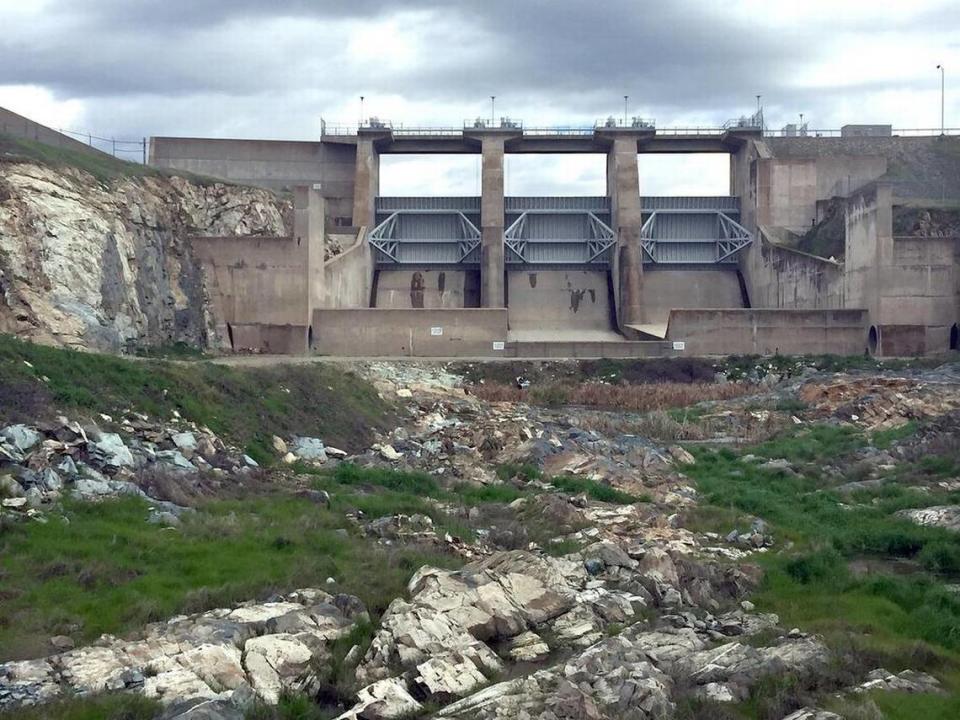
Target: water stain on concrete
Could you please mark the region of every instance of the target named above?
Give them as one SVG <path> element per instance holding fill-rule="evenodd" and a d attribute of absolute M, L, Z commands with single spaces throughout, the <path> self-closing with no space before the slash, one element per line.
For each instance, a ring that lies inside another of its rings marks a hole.
<path fill-rule="evenodd" d="M 584 290 L 570 290 L 570 305 L 571 309 L 574 313 L 578 312 L 580 304 L 586 291 Z"/>
<path fill-rule="evenodd" d="M 442 294 L 445 290 L 445 272 L 442 271 L 438 273 L 438 291 Z"/>
<path fill-rule="evenodd" d="M 529 283 L 531 288 L 536 288 L 537 282 L 537 273 L 529 273 L 528 276 Z"/>
<path fill-rule="evenodd" d="M 411 278 L 410 294 L 411 308 L 424 308 L 425 282 L 421 272 L 414 272 Z"/>

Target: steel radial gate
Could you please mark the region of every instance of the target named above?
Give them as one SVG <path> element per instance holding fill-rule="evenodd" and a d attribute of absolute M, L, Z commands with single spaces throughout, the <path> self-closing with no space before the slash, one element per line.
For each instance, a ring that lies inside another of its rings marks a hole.
<path fill-rule="evenodd" d="M 609 199 L 605 197 L 506 197 L 505 202 L 504 257 L 507 266 L 604 268 L 611 264 L 617 241 L 611 220 Z M 416 266 L 479 266 L 481 240 L 480 197 L 383 197 L 377 199 L 377 225 L 368 236 L 379 267 Z M 641 197 L 643 219 L 640 235 L 645 265 L 720 265 L 737 263 L 737 254 L 752 242 L 752 236 L 740 223 L 739 199 L 735 197 Z"/>
<path fill-rule="evenodd" d="M 737 262 L 736 254 L 752 242 L 752 235 L 739 223 L 740 211 L 738 197 L 644 197 L 642 201 L 644 220 L 641 232 L 644 262 L 657 265 L 722 264 L 733 264 Z"/>

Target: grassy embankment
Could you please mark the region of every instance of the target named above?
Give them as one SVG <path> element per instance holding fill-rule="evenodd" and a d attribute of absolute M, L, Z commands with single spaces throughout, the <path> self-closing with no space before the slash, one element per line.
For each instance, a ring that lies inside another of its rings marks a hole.
<path fill-rule="evenodd" d="M 90 174 L 102 183 L 106 184 L 127 178 L 150 177 L 184 177 L 197 184 L 206 185 L 225 181 L 180 171 L 174 171 L 124 160 L 100 153 L 90 153 L 77 149 L 65 147 L 57 147 L 36 141 L 0 133 L 0 162 L 32 162 L 54 168 L 74 168 Z"/>
<path fill-rule="evenodd" d="M 882 448 L 918 429 L 915 423 L 905 428 L 868 436 L 845 427 L 817 426 L 797 430 L 741 452 L 692 448 L 698 463 L 684 470 L 695 479 L 706 503 L 687 519 L 697 528 L 725 532 L 744 525 L 749 517 L 760 517 L 770 525 L 781 550 L 758 557 L 767 574 L 755 601 L 760 610 L 778 613 L 784 624 L 823 634 L 836 654 L 835 667 L 817 677 L 797 678 L 764 684 L 737 713 L 717 708 L 700 709 L 720 717 L 780 718 L 793 702 L 836 690 L 877 666 L 894 672 L 909 668 L 929 672 L 941 678 L 949 694 L 939 696 L 876 692 L 862 702 L 830 701 L 842 713 L 867 713 L 864 702 L 872 702 L 889 718 L 960 718 L 960 595 L 949 586 L 960 581 L 960 537 L 948 530 L 920 526 L 893 515 L 899 509 L 960 502 L 960 493 L 920 492 L 908 485 L 916 479 L 955 477 L 960 471 L 960 455 L 928 457 L 913 467 L 905 463 L 890 473 L 882 487 L 843 495 L 835 487 L 861 477 L 851 455 L 869 444 Z M 761 459 L 785 458 L 791 462 L 797 473 L 762 468 L 741 458 L 749 452 Z M 839 475 L 824 471 L 828 465 L 839 469 Z"/>

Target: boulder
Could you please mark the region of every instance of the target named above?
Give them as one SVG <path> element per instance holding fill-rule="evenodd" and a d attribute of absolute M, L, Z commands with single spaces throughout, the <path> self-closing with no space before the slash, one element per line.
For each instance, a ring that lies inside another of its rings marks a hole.
<path fill-rule="evenodd" d="M 198 448 L 198 442 L 196 436 L 191 432 L 179 432 L 171 435 L 171 440 L 177 449 L 186 456 L 191 456 Z"/>
<path fill-rule="evenodd" d="M 392 678 L 379 681 L 359 690 L 357 704 L 347 712 L 339 716 L 336 720 L 392 720 L 396 718 L 413 717 L 423 709 L 422 705 L 414 699 L 407 689 L 405 684 L 400 678 Z"/>
<path fill-rule="evenodd" d="M 135 463 L 133 455 L 124 443 L 120 435 L 116 433 L 102 433 L 99 440 L 88 445 L 91 459 L 105 467 L 116 469 L 124 467 L 133 467 Z"/>
<path fill-rule="evenodd" d="M 198 468 L 178 450 L 162 450 L 156 452 L 156 461 L 167 466 L 176 471 L 184 471 L 188 473 L 198 472 Z"/>
<path fill-rule="evenodd" d="M 29 451 L 41 441 L 44 437 L 38 431 L 24 424 L 16 424 L 3 428 L 0 432 L 0 436 L 11 446 L 21 453 Z"/>
<path fill-rule="evenodd" d="M 508 645 L 507 657 L 516 662 L 532 662 L 543 659 L 550 653 L 550 648 L 542 639 L 539 635 L 531 631 L 527 631 L 511 639 Z"/>
<path fill-rule="evenodd" d="M 24 488 L 14 478 L 10 473 L 0 474 L 0 498 L 4 497 L 13 498 L 24 496 Z"/>
<path fill-rule="evenodd" d="M 305 437 L 295 437 L 291 443 L 290 451 L 299 458 L 304 460 L 323 463 L 327 460 L 324 443 L 319 438 Z"/>
<path fill-rule="evenodd" d="M 244 644 L 243 663 L 251 685 L 257 694 L 268 704 L 276 704 L 282 691 L 296 686 L 298 682 L 303 680 L 313 655 L 309 647 L 294 635 L 278 634 L 251 638 Z"/>

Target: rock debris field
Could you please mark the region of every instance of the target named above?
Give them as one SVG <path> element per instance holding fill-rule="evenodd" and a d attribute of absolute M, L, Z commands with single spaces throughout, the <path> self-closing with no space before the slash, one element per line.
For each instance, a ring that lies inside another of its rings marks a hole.
<path fill-rule="evenodd" d="M 366 448 L 335 449 L 309 434 L 269 439 L 276 461 L 268 468 L 205 427 L 179 417 L 157 419 L 134 411 L 121 415 L 66 416 L 0 429 L 2 527 L 22 529 L 65 522 L 70 507 L 134 497 L 144 504 L 143 522 L 171 534 L 206 510 L 198 499 L 271 491 L 343 517 L 337 536 L 380 549 L 426 548 L 451 560 L 447 567 L 411 566 L 405 592 L 385 599 L 376 613 L 333 576 L 312 587 L 271 588 L 249 601 L 169 617 L 91 641 L 54 634 L 46 656 L 12 659 L 0 649 L 0 710 L 10 713 L 55 701 L 118 693 L 152 698 L 164 720 L 239 720 L 296 696 L 308 698 L 325 717 L 364 720 L 419 717 L 492 719 L 774 717 L 792 720 L 896 716 L 892 698 L 931 698 L 948 708 L 955 691 L 957 646 L 931 635 L 895 637 L 925 653 L 867 652 L 873 630 L 853 620 L 843 626 L 844 644 L 835 625 L 784 600 L 781 575 L 799 594 L 843 576 L 836 593 L 866 593 L 893 555 L 948 602 L 958 603 L 956 532 L 960 531 L 960 368 L 955 364 L 924 370 L 857 370 L 832 374 L 809 366 L 736 381 L 754 385 L 739 398 L 644 414 L 480 400 L 457 370 L 429 364 L 366 363 L 351 367 L 397 408 L 399 423 Z M 857 545 L 842 526 L 811 539 L 799 521 L 755 493 L 773 488 L 824 526 L 839 511 L 920 538 L 911 551 L 877 550 L 868 531 Z M 343 494 L 370 496 L 413 477 L 425 507 L 378 514 L 337 502 Z"/>

